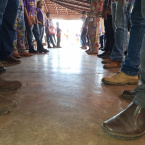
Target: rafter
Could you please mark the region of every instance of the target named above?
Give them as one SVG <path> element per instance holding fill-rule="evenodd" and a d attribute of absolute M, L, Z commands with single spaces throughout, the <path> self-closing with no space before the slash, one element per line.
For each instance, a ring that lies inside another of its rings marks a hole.
<path fill-rule="evenodd" d="M 71 7 L 76 9 L 76 8 L 81 10 L 82 12 L 84 10 L 89 11 L 89 8 L 85 8 L 81 6 L 75 5 L 76 6 L 72 5 L 71 6 L 68 2 L 67 4 L 63 2 L 61 2 L 57 0 L 49 0 L 60 5 L 65 6 Z"/>

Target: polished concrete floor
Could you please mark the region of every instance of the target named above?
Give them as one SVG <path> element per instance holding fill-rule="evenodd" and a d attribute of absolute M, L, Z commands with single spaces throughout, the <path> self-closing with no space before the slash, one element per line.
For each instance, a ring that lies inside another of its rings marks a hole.
<path fill-rule="evenodd" d="M 41 54 L 26 58 L 22 58 L 22 63 L 19 65 L 11 66 L 7 68 L 7 72 L 1 77 L 10 80 L 17 80 L 21 81 L 23 85 L 22 88 L 17 91 L 8 92 L 0 94 L 7 96 L 17 101 L 18 105 L 11 114 L 0 116 L 0 145 L 138 145 L 145 145 L 145 136 L 138 140 L 132 141 L 125 141 L 114 139 L 109 137 L 102 131 L 101 126 L 102 123 L 126 107 L 130 102 L 125 100 L 120 97 L 122 90 L 127 89 L 134 89 L 136 86 L 112 86 L 106 85 L 101 82 L 102 76 L 111 75 L 120 69 L 108 70 L 104 70 L 100 59 L 95 56 L 89 56 L 81 49 L 71 46 L 73 47 L 69 47 L 58 49 L 50 49 L 50 54 Z"/>

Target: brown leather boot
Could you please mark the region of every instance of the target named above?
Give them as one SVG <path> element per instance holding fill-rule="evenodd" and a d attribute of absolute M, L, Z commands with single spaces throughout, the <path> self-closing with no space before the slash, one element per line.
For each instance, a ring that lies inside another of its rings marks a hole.
<path fill-rule="evenodd" d="M 145 134 L 145 109 L 137 105 L 132 102 L 128 107 L 118 114 L 112 118 L 106 121 L 102 124 L 102 127 L 105 133 L 110 136 L 115 138 L 122 139 L 130 140 L 133 139 L 137 139 L 141 137 L 141 136 Z"/>
<path fill-rule="evenodd" d="M 120 68 L 122 64 L 122 62 L 117 61 L 113 61 L 113 59 L 110 64 L 106 64 L 104 65 L 104 69 L 109 69 L 116 68 Z"/>
<path fill-rule="evenodd" d="M 17 103 L 13 100 L 10 99 L 10 98 L 2 96 L 1 94 L 0 96 L 0 115 L 2 115 L 12 112 L 15 107 L 17 106 Z"/>
<path fill-rule="evenodd" d="M 21 58 L 21 57 L 17 51 L 15 49 L 12 54 L 13 57 L 17 59 Z"/>
<path fill-rule="evenodd" d="M 7 81 L 0 78 L 0 91 L 10 91 L 19 89 L 22 85 L 21 82 L 17 81 Z"/>
<path fill-rule="evenodd" d="M 29 53 L 26 51 L 23 52 L 18 54 L 21 56 L 30 57 L 28 56 L 33 56 L 33 54 L 31 53 Z"/>
<path fill-rule="evenodd" d="M 110 64 L 111 63 L 111 59 L 106 59 L 102 61 L 102 64 Z"/>
<path fill-rule="evenodd" d="M 130 100 L 132 101 L 136 95 L 136 91 L 132 90 L 134 91 L 128 90 L 124 90 L 122 93 L 121 97 L 125 99 Z"/>

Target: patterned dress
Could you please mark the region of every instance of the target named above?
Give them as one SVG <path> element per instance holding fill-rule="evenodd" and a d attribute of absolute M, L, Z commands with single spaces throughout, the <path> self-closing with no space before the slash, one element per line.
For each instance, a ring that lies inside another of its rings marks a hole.
<path fill-rule="evenodd" d="M 20 53 L 23 53 L 25 50 L 25 42 L 24 44 L 25 40 L 25 28 L 24 13 L 24 9 L 23 0 L 19 0 L 19 3 L 17 16 L 14 27 L 16 31 L 16 35 L 13 43 L 14 50 L 16 50 Z"/>
<path fill-rule="evenodd" d="M 99 36 L 100 22 L 100 18 L 102 13 L 103 5 L 104 0 L 92 0 L 91 2 L 91 6 L 89 16 L 88 31 L 89 41 L 90 51 L 95 52 L 93 53 L 98 53 L 99 45 Z"/>

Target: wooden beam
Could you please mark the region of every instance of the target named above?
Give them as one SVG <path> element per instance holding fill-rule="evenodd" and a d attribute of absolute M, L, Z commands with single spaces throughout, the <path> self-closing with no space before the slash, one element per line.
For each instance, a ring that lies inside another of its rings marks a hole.
<path fill-rule="evenodd" d="M 61 6 L 71 10 L 74 11 L 78 12 L 79 13 L 83 12 L 82 11 L 81 9 L 75 8 L 61 3 L 57 2 L 54 2 Z M 53 0 L 49 0 L 51 1 Z"/>
<path fill-rule="evenodd" d="M 84 5 L 77 2 L 74 2 L 66 0 L 53 0 L 56 1 L 66 4 L 70 4 L 78 7 L 89 8 L 90 8 L 90 6 Z"/>
<path fill-rule="evenodd" d="M 60 0 L 58 3 L 58 0 L 57 1 L 55 0 L 49 0 L 51 1 L 58 4 L 63 6 L 67 6 L 71 8 L 73 8 L 77 9 L 75 8 L 80 9 L 80 12 L 81 11 L 86 10 L 84 11 L 89 11 L 89 8 L 81 8 L 83 7 L 80 8 L 80 7 L 76 5 L 77 6 L 74 6 L 60 2 Z"/>

